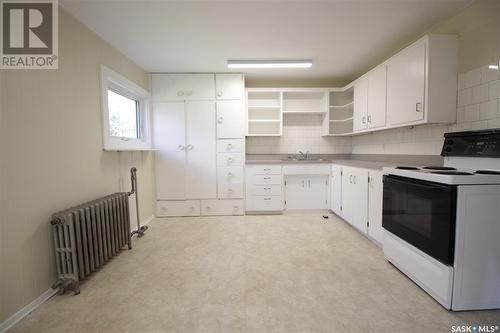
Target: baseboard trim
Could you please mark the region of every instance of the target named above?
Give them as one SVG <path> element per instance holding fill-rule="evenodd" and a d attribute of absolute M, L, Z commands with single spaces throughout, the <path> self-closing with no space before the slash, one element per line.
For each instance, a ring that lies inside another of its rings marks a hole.
<path fill-rule="evenodd" d="M 39 297 L 34 300 L 19 310 L 10 317 L 0 324 L 0 333 L 4 333 L 5 332 L 32 312 L 42 304 L 53 296 L 57 293 L 57 289 L 50 288 L 39 296 Z"/>
<path fill-rule="evenodd" d="M 155 219 L 155 215 L 154 214 L 141 221 L 140 225 L 142 226 L 146 226 L 147 225 Z M 138 230 L 137 229 L 137 227 L 135 227 L 131 230 L 134 231 Z"/>

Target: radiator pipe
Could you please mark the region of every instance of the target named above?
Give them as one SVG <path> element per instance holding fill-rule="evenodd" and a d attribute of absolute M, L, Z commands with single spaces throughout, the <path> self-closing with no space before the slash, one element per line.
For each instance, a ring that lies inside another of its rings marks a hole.
<path fill-rule="evenodd" d="M 131 182 L 132 188 L 130 192 L 127 192 L 129 196 L 135 193 L 136 208 L 137 230 L 134 230 L 131 234 L 133 237 L 136 233 L 139 238 L 143 236 L 144 236 L 145 231 L 149 228 L 146 226 L 140 226 L 139 207 L 138 195 L 137 180 L 137 171 L 136 167 L 132 167 L 130 171 L 131 173 Z"/>

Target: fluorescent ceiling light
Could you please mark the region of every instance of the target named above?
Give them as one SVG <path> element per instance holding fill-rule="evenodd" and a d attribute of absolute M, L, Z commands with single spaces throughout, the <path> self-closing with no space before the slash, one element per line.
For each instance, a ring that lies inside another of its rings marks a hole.
<path fill-rule="evenodd" d="M 499 66 L 497 65 L 489 65 L 489 69 L 499 69 Z"/>
<path fill-rule="evenodd" d="M 227 68 L 246 68 L 255 69 L 262 68 L 266 69 L 279 68 L 310 68 L 312 65 L 312 60 L 227 60 Z"/>

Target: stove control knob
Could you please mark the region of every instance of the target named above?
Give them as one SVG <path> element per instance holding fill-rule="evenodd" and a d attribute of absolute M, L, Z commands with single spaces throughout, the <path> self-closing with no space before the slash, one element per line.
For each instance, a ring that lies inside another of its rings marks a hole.
<path fill-rule="evenodd" d="M 445 150 L 447 152 L 451 152 L 452 150 L 452 148 L 450 147 L 446 147 Z"/>
<path fill-rule="evenodd" d="M 455 142 L 451 139 L 448 139 L 446 143 L 449 145 L 451 145 Z"/>

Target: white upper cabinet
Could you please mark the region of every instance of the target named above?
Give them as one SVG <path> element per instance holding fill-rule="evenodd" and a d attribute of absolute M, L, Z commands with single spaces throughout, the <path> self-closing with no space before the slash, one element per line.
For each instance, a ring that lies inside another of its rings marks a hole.
<path fill-rule="evenodd" d="M 428 35 L 405 49 L 387 61 L 387 115 L 388 127 L 394 127 L 432 123 L 454 123 L 456 119 L 456 106 L 458 54 L 458 38 L 453 35 Z"/>
<path fill-rule="evenodd" d="M 214 74 L 152 74 L 152 83 L 151 87 L 153 101 L 169 101 L 192 100 L 206 100 L 215 99 L 215 78 Z"/>
<path fill-rule="evenodd" d="M 237 100 L 245 98 L 244 77 L 242 74 L 215 74 L 216 94 L 216 98 L 219 100 Z"/>
<path fill-rule="evenodd" d="M 371 129 L 384 127 L 386 124 L 386 98 L 387 76 L 386 66 L 384 63 L 368 73 L 367 112 L 367 127 Z"/>
<path fill-rule="evenodd" d="M 389 61 L 387 65 L 387 106 L 389 125 L 396 125 L 416 122 L 424 119 L 424 101 L 426 61 L 426 42 L 420 42 L 407 48 L 391 59 Z"/>
<path fill-rule="evenodd" d="M 217 139 L 236 139 L 245 137 L 245 104 L 244 100 L 229 100 L 225 101 L 217 101 Z"/>
<path fill-rule="evenodd" d="M 358 131 L 363 130 L 367 128 L 367 121 L 368 99 L 368 81 L 366 76 L 357 80 L 354 84 L 354 94 L 353 117 L 353 131 Z"/>

